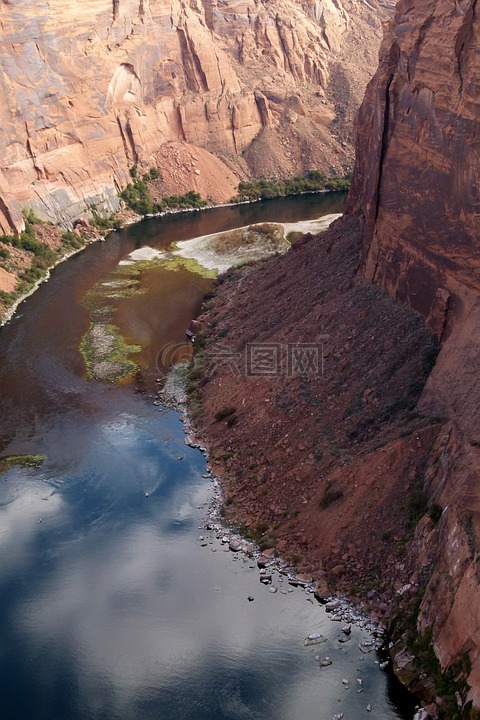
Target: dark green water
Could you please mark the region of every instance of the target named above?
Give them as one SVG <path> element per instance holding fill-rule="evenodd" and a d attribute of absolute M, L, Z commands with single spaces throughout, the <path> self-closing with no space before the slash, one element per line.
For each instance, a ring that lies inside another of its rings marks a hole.
<path fill-rule="evenodd" d="M 166 342 L 182 343 L 187 322 L 198 312 L 208 282 L 187 272 L 159 279 L 143 301 L 123 305 L 122 313 L 145 339 L 144 367 L 131 386 L 112 387 L 87 380 L 78 342 L 90 322 L 81 300 L 94 284 L 107 276 L 128 253 L 144 244 L 165 248 L 170 242 L 262 220 L 306 219 L 341 210 L 343 199 L 314 196 L 148 221 L 114 235 L 55 269 L 49 282 L 20 307 L 14 320 L 0 331 L 0 454 L 43 453 L 48 457 L 40 470 L 13 469 L 0 479 L 0 704 L 2 718 L 9 720 L 329 720 L 343 711 L 345 720 L 412 718 L 412 704 L 377 666 L 375 653 L 364 655 L 357 645 L 366 632 L 355 628 L 350 643 L 338 644 L 339 628 L 299 587 L 291 593 L 270 594 L 250 562 L 226 552 L 215 537 L 204 547 L 197 541 L 213 493 L 212 483 L 203 477 L 206 461 L 200 452 L 184 446 L 183 427 L 177 413 L 153 405 L 158 354 Z M 329 637 L 325 645 L 303 648 L 304 636 L 317 631 Z M 314 655 L 329 654 L 334 664 L 320 671 Z M 357 693 L 356 677 L 363 680 L 363 693 Z"/>

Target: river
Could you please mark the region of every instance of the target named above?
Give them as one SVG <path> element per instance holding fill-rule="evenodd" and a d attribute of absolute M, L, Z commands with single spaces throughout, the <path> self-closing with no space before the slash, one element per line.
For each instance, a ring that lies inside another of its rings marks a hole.
<path fill-rule="evenodd" d="M 185 343 L 184 329 L 196 314 L 212 281 L 185 270 L 146 273 L 144 293 L 118 301 L 116 317 L 130 340 L 141 344 L 141 369 L 131 384 L 109 385 L 87 379 L 79 344 L 91 321 L 84 300 L 89 290 L 113 272 L 121 259 L 144 244 L 161 249 L 176 241 L 263 220 L 292 221 L 343 210 L 344 197 L 309 196 L 148 220 L 116 233 L 57 267 L 49 281 L 20 306 L 13 320 L 0 331 L 0 454 L 45 454 L 46 460 L 39 469 L 13 468 L 0 478 L 0 692 L 2 719 L 14 720 L 329 720 L 343 712 L 345 720 L 410 720 L 413 714 L 413 702 L 389 674 L 379 669 L 376 652 L 364 653 L 358 649 L 366 630 L 354 627 L 349 642 L 339 643 L 340 625 L 330 620 L 322 607 L 299 587 L 286 592 L 287 583 L 274 595 L 260 581 L 255 562 L 226 550 L 220 539 L 203 529 L 215 486 L 205 474 L 205 459 L 201 452 L 186 446 L 180 414 L 155 403 L 161 348 Z M 305 636 L 322 632 L 327 642 L 304 648 Z M 330 656 L 333 665 L 321 669 L 314 656 Z"/>

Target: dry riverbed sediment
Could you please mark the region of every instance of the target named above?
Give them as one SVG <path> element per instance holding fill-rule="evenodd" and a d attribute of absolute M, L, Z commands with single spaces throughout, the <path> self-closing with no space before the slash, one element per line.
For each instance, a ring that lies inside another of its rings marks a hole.
<path fill-rule="evenodd" d="M 290 223 L 279 223 L 273 222 L 252 224 L 228 231 L 214 233 L 189 240 L 178 242 L 173 254 L 178 257 L 194 259 L 202 266 L 209 270 L 216 270 L 220 275 L 232 267 L 246 262 L 258 260 L 272 255 L 285 253 L 290 249 L 292 241 L 307 233 L 315 234 L 326 230 L 341 214 L 328 214 L 315 219 Z"/>

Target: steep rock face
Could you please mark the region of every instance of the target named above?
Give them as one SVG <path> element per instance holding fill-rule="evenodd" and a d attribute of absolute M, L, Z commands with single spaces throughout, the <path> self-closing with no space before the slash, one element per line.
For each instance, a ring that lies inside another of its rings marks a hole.
<path fill-rule="evenodd" d="M 126 184 L 129 166 L 136 162 L 145 167 L 156 164 L 159 148 L 166 142 L 182 142 L 224 157 L 232 172 L 224 163 L 218 172 L 216 198 L 227 199 L 240 177 L 254 173 L 289 174 L 316 166 L 340 170 L 351 160 L 350 139 L 341 137 L 375 62 L 382 20 L 390 10 L 391 1 L 331 0 L 303 3 L 298 0 L 192 0 L 77 0 L 66 7 L 60 0 L 12 0 L 0 3 L 2 50 L 0 61 L 0 231 L 22 227 L 21 207 L 30 205 L 41 216 L 67 224 L 91 204 L 107 210 L 117 208 L 117 187 Z M 185 189 L 200 187 L 197 174 Z M 275 164 L 268 162 L 274 147 Z M 320 128 L 316 141 L 314 129 Z"/>
<path fill-rule="evenodd" d="M 475 0 L 442 0 L 434 3 L 423 0 L 401 0 L 382 47 L 379 71 L 368 88 L 357 124 L 357 157 L 349 210 L 361 216 L 363 224 L 363 275 L 419 310 L 442 342 L 442 349 L 418 407 L 448 422 L 424 471 L 428 493 L 444 510 L 436 530 L 423 536 L 423 558 L 430 558 L 434 570 L 421 607 L 420 627 L 432 626 L 436 652 L 444 668 L 468 655 L 471 663 L 469 679 L 475 704 L 480 705 L 480 622 L 478 598 L 480 591 L 480 410 L 480 376 L 478 370 L 480 318 L 480 199 L 478 187 L 480 176 L 480 107 L 479 8 Z"/>
<path fill-rule="evenodd" d="M 357 158 L 350 207 L 359 211 L 364 219 L 364 272 L 367 280 L 373 280 L 410 304 L 431 319 L 433 329 L 441 334 L 447 312 L 461 316 L 469 304 L 466 295 L 472 290 L 475 297 L 480 286 L 478 247 L 480 228 L 478 181 L 480 176 L 480 139 L 478 132 L 480 109 L 480 64 L 478 58 L 479 20 L 475 0 L 428 2 L 424 0 L 400 0 L 382 47 L 379 70 L 368 88 L 357 122 Z"/>

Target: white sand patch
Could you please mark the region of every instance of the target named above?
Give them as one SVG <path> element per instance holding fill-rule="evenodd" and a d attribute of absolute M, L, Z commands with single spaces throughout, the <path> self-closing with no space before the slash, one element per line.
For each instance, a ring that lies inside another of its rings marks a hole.
<path fill-rule="evenodd" d="M 144 246 L 131 252 L 125 259 L 120 261 L 118 265 L 132 265 L 139 262 L 148 261 L 165 257 L 166 253 L 163 251 L 152 248 L 148 246 Z"/>
<path fill-rule="evenodd" d="M 232 266 L 242 261 L 242 257 L 219 254 L 209 249 L 208 244 L 211 239 L 224 233 L 216 233 L 184 241 L 177 242 L 177 249 L 173 251 L 174 255 L 184 258 L 190 258 L 195 260 L 203 267 L 208 270 L 215 270 L 220 274 L 227 271 Z"/>
<path fill-rule="evenodd" d="M 306 220 L 293 223 L 282 223 L 285 233 L 286 238 L 290 232 L 298 232 L 316 234 L 327 229 L 333 221 L 341 217 L 341 213 L 325 215 L 313 220 Z"/>
<path fill-rule="evenodd" d="M 189 240 L 178 242 L 172 254 L 185 258 L 193 258 L 202 266 L 208 270 L 216 270 L 219 274 L 226 272 L 229 268 L 251 259 L 255 259 L 269 254 L 260 252 L 247 248 L 243 254 L 241 247 L 238 252 L 227 254 L 218 254 L 210 248 L 210 241 L 214 238 L 223 235 L 225 231 L 216 233 L 202 236 Z M 298 232 L 315 234 L 326 230 L 333 221 L 339 218 L 342 214 L 328 214 L 312 220 L 307 220 L 291 223 L 259 223 L 259 225 L 281 225 L 284 229 L 286 238 L 290 232 Z M 247 227 L 255 227 L 252 225 L 239 228 L 241 230 Z"/>

